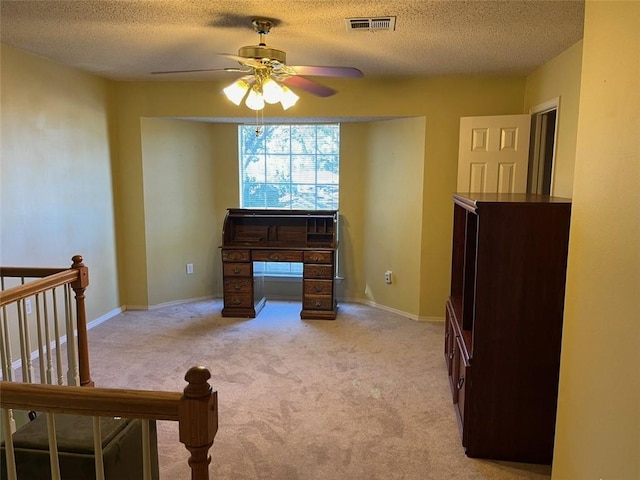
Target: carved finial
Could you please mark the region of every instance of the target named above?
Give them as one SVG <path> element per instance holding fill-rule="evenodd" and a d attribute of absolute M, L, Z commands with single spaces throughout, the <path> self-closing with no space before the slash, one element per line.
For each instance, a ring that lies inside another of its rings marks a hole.
<path fill-rule="evenodd" d="M 207 380 L 211 378 L 209 370 L 202 366 L 194 366 L 188 370 L 188 371 L 185 375 L 185 379 L 188 383 L 184 390 L 184 395 L 189 398 L 195 398 L 210 395 L 212 389 Z"/>
<path fill-rule="evenodd" d="M 83 257 L 80 255 L 74 255 L 72 258 L 73 265 L 72 263 L 72 268 L 80 267 L 84 266 L 83 261 Z"/>

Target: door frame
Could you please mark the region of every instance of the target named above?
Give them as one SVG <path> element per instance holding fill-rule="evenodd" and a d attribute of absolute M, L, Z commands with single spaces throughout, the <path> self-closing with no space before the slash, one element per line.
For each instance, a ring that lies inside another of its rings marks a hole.
<path fill-rule="evenodd" d="M 529 163 L 529 168 L 527 184 L 527 190 L 529 191 L 533 185 L 537 188 L 538 177 L 532 179 L 532 172 L 537 172 L 540 158 L 543 154 L 542 142 L 543 138 L 541 133 L 542 127 L 542 115 L 554 110 L 556 111 L 553 139 L 553 145 L 551 159 L 551 168 L 550 189 L 549 194 L 553 195 L 554 191 L 555 177 L 555 166 L 557 143 L 557 138 L 560 110 L 560 97 L 556 97 L 530 108 L 529 113 L 531 116 L 531 133 Z"/>

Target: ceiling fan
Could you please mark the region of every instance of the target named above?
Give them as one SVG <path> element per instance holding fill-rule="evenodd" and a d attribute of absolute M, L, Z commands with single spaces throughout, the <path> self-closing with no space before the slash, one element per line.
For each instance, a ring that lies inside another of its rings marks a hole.
<path fill-rule="evenodd" d="M 363 76 L 362 72 L 354 67 L 310 66 L 286 66 L 286 53 L 279 49 L 267 46 L 265 42 L 265 37 L 271 29 L 273 21 L 266 19 L 253 19 L 252 24 L 255 32 L 259 34 L 260 39 L 258 45 L 243 46 L 238 51 L 238 55 L 226 54 L 220 54 L 238 62 L 243 68 L 235 67 L 204 69 L 163 71 L 150 72 L 154 74 L 189 73 L 198 72 L 223 71 L 245 73 L 249 74 L 242 77 L 224 90 L 227 97 L 238 106 L 246 96 L 245 105 L 254 110 L 262 110 L 265 103 L 281 103 L 285 110 L 294 104 L 298 98 L 288 87 L 295 87 L 320 97 L 326 97 L 334 95 L 338 91 L 305 77 L 314 76 L 359 78 Z"/>

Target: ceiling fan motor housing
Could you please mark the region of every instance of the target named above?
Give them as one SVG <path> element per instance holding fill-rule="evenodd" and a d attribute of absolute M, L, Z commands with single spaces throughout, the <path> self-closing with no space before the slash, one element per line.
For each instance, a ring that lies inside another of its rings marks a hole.
<path fill-rule="evenodd" d="M 268 47 L 264 45 L 253 45 L 241 47 L 238 51 L 238 55 L 245 58 L 249 58 L 257 60 L 267 59 L 284 64 L 286 63 L 286 53 L 283 51 L 272 47 Z"/>

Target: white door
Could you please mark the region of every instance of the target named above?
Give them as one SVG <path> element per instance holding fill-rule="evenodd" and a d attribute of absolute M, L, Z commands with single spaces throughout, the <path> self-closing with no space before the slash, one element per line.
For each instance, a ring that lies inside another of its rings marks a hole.
<path fill-rule="evenodd" d="M 472 117 L 461 117 L 460 125 L 458 169 L 457 192 L 526 193 L 531 121 L 529 114 L 515 115 Z"/>

